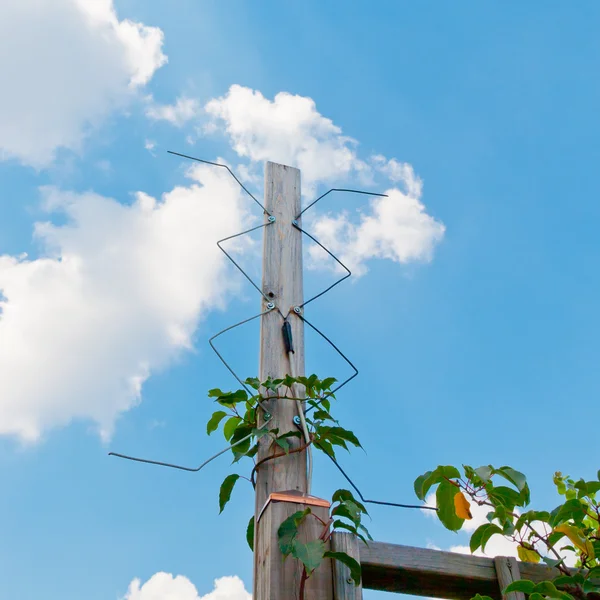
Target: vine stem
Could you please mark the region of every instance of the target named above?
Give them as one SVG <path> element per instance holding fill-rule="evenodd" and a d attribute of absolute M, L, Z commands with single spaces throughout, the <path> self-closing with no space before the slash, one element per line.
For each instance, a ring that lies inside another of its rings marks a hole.
<path fill-rule="evenodd" d="M 283 457 L 293 453 L 300 452 L 306 449 L 312 443 L 312 439 L 309 444 L 304 444 L 297 448 L 287 452 L 277 453 L 273 455 L 267 457 L 256 463 L 251 473 L 250 479 L 252 484 L 255 485 L 254 477 L 259 467 L 264 463 L 270 460 Z"/>
<path fill-rule="evenodd" d="M 305 567 L 303 567 L 302 577 L 301 578 L 299 592 L 299 600 L 305 600 L 305 587 L 306 581 L 308 578 L 307 572 Z"/>

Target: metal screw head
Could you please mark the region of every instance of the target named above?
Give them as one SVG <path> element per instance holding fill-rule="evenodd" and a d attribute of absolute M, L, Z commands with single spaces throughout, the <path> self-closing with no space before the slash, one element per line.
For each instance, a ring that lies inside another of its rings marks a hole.
<path fill-rule="evenodd" d="M 275 216 L 272 216 L 272 215 L 268 217 L 268 221 L 271 223 L 275 222 L 276 220 Z"/>
<path fill-rule="evenodd" d="M 268 304 L 267 302 L 266 308 L 269 310 L 271 310 L 275 308 L 275 304 L 273 302 L 269 302 Z"/>
<path fill-rule="evenodd" d="M 355 583 L 354 582 L 352 578 L 350 577 L 349 576 L 346 580 L 346 583 L 351 584 Z"/>
<path fill-rule="evenodd" d="M 265 421 L 266 421 L 270 420 L 272 416 L 271 413 L 265 412 L 264 413 L 264 417 Z"/>
<path fill-rule="evenodd" d="M 292 224 L 296 226 L 298 225 L 298 222 L 295 218 L 292 222 Z"/>
<path fill-rule="evenodd" d="M 293 309 L 296 314 L 300 314 L 301 312 L 301 308 L 299 307 L 294 307 L 294 309 Z"/>
<path fill-rule="evenodd" d="M 294 416 L 293 419 L 294 424 L 299 425 L 300 425 L 301 421 L 299 416 Z"/>

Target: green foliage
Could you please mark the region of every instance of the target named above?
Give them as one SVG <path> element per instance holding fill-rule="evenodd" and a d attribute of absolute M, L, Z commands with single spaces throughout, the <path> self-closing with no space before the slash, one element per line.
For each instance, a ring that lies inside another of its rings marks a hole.
<path fill-rule="evenodd" d="M 278 530 L 278 541 L 279 547 L 284 557 L 291 556 L 301 561 L 304 567 L 305 576 L 309 577 L 325 558 L 337 560 L 347 566 L 350 570 L 351 576 L 357 585 L 361 582 L 361 567 L 357 561 L 345 553 L 341 552 L 326 551 L 326 543 L 334 530 L 343 530 L 352 532 L 359 537 L 366 543 L 372 538 L 362 523 L 362 516 L 367 513 L 366 509 L 348 490 L 340 489 L 333 494 L 332 501 L 331 519 L 328 523 L 324 523 L 313 514 L 310 508 L 294 513 L 281 524 Z M 300 541 L 299 535 L 300 526 L 310 517 L 316 519 L 324 525 L 322 534 L 318 539 L 305 542 Z"/>
<path fill-rule="evenodd" d="M 335 378 L 320 379 L 314 374 L 306 377 L 271 379 L 261 382 L 256 378 L 249 378 L 244 383 L 253 393 L 249 394 L 246 390 L 224 391 L 217 388 L 210 390 L 208 394 L 219 407 L 208 420 L 206 429 L 208 435 L 220 430 L 226 442 L 230 445 L 234 464 L 246 460 L 252 461 L 252 471 L 248 479 L 253 485 L 255 470 L 260 467 L 257 457 L 260 445 L 270 449 L 269 453 L 261 453 L 261 456 L 282 456 L 305 449 L 309 445 L 333 458 L 337 449 L 349 450 L 350 446 L 362 448 L 359 440 L 353 432 L 342 427 L 331 413 L 332 387 L 336 382 Z M 325 558 L 338 560 L 349 568 L 353 580 L 358 584 L 360 580 L 360 564 L 346 553 L 326 551 L 326 544 L 334 530 L 348 531 L 356 535 L 366 543 L 372 539 L 361 518 L 367 514 L 366 508 L 347 490 L 337 490 L 332 497 L 331 519 L 323 525 L 323 534 L 317 539 L 301 542 L 298 536 L 299 529 L 307 518 L 318 519 L 309 508 L 295 513 L 283 522 L 278 529 L 278 543 L 284 557 L 291 556 L 301 562 L 304 570 L 303 581 L 310 576 Z M 308 444 L 300 430 L 283 432 L 269 425 L 270 421 L 264 419 L 260 404 L 271 397 L 288 398 L 290 402 L 297 402 L 296 397 L 304 397 L 306 404 L 312 411 L 305 417 L 310 437 Z M 223 479 L 219 492 L 219 512 L 223 511 L 230 499 L 234 488 L 241 475 L 233 473 Z M 254 516 L 249 521 L 245 538 L 252 550 L 254 539 Z"/>
<path fill-rule="evenodd" d="M 418 477 L 414 482 L 415 493 L 423 501 L 430 490 L 436 486 L 437 516 L 447 529 L 456 531 L 462 528 L 465 518 L 470 518 L 470 511 L 465 511 L 463 502 L 489 507 L 488 521 L 473 532 L 470 541 L 471 552 L 484 551 L 487 543 L 493 535 L 502 535 L 516 544 L 519 557 L 522 561 L 542 562 L 559 570 L 560 574 L 551 581 L 535 582 L 527 580 L 519 580 L 509 585 L 503 592 L 523 592 L 532 600 L 552 598 L 567 600 L 583 599 L 600 600 L 600 505 L 596 496 L 600 491 L 600 471 L 598 481 L 574 480 L 557 472 L 554 477 L 554 485 L 564 501 L 551 511 L 526 509 L 530 501 L 530 492 L 525 475 L 508 466 L 497 468 L 490 465 L 474 468 L 463 464 L 462 472 L 454 466 L 441 466 Z M 576 568 L 566 568 L 561 552 L 566 548 L 572 550 L 577 556 Z M 478 594 L 473 600 L 488 600 Z"/>
<path fill-rule="evenodd" d="M 225 506 L 229 501 L 234 487 L 236 483 L 240 476 L 237 474 L 229 474 L 224 480 L 221 485 L 219 495 L 219 505 L 220 513 L 222 512 Z"/>
<path fill-rule="evenodd" d="M 255 518 L 256 517 L 252 516 L 249 521 L 246 532 L 246 539 L 249 547 L 253 552 L 254 546 L 254 538 L 255 522 Z"/>

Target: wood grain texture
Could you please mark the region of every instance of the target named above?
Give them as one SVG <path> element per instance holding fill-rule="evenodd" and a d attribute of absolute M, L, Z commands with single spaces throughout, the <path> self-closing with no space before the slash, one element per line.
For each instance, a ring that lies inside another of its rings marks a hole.
<path fill-rule="evenodd" d="M 359 541 L 360 560 L 363 572 L 363 588 L 396 592 L 440 598 L 447 598 L 468 600 L 477 593 L 488 595 L 497 600 L 502 600 L 494 559 L 420 548 L 370 541 L 368 547 Z M 542 565 L 517 562 L 521 577 L 537 582 L 554 578 L 558 575 L 558 571 Z"/>
<path fill-rule="evenodd" d="M 262 382 L 268 378 L 283 378 L 286 374 L 304 375 L 304 328 L 302 320 L 293 313 L 293 308 L 303 303 L 302 234 L 291 224 L 301 209 L 300 170 L 269 162 L 265 165 L 265 206 L 276 221 L 264 228 L 263 269 L 262 290 L 277 307 L 261 317 L 259 378 Z M 304 505 L 287 502 L 270 502 L 261 514 L 269 495 L 274 492 L 296 491 L 307 493 L 306 451 L 289 454 L 263 463 L 258 470 L 256 480 L 255 529 L 254 600 L 291 600 L 298 597 L 302 567 L 298 560 L 288 557 L 284 562 L 277 541 L 277 531 L 281 523 L 295 511 L 303 509 Z M 328 558 L 307 581 L 304 600 L 333 600 L 331 562 Z M 298 410 L 294 400 L 272 399 L 265 402 L 272 416 L 270 429 L 278 428 L 280 435 L 297 429 L 292 421 Z M 282 335 L 283 318 L 289 316 L 294 345 L 293 366 L 291 370 Z M 303 526 L 301 535 L 306 541 L 319 538 L 323 527 L 315 518 L 308 518 Z M 260 439 L 257 462 L 281 451 L 266 435 Z M 328 507 L 312 507 L 313 512 L 327 522 Z M 292 447 L 299 447 L 302 442 L 296 438 L 288 438 Z M 266 310 L 267 300 L 262 302 L 262 310 Z"/>
<path fill-rule="evenodd" d="M 362 584 L 356 585 L 350 575 L 350 569 L 338 561 L 333 560 L 333 576 L 334 600 L 363 600 Z M 358 538 L 350 533 L 335 532 L 331 539 L 331 550 L 338 552 L 343 552 L 360 562 L 360 554 L 358 542 Z"/>
<path fill-rule="evenodd" d="M 303 302 L 302 252 L 302 233 L 292 226 L 292 221 L 300 211 L 300 170 L 269 162 L 265 166 L 265 207 L 275 217 L 276 222 L 264 228 L 263 269 L 263 290 L 272 300 L 285 317 L 293 307 Z M 255 515 L 262 509 L 271 492 L 294 490 L 307 492 L 306 453 L 300 452 L 266 462 L 257 473 Z M 284 347 L 282 331 L 283 319 L 276 309 L 261 317 L 259 379 L 264 382 L 268 377 L 281 378 L 290 373 L 289 359 Z M 293 417 L 298 413 L 293 400 L 272 400 L 266 402 L 273 416 L 271 428 L 278 428 L 280 434 L 297 430 L 293 423 Z M 295 376 L 304 376 L 304 323 L 294 315 L 289 315 L 294 344 Z M 261 438 L 257 457 L 259 461 L 274 453 L 276 448 L 271 447 L 269 437 Z M 297 446 L 301 443 L 299 439 L 290 438 L 292 445 Z M 265 300 L 261 309 L 267 308 Z"/>
<path fill-rule="evenodd" d="M 270 502 L 263 513 L 257 525 L 257 536 L 258 544 L 255 548 L 255 566 L 256 570 L 254 600 L 298 600 L 302 570 L 301 562 L 289 556 L 284 562 L 278 546 L 277 531 L 282 522 L 295 512 L 307 508 L 304 504 L 285 502 Z M 330 559 L 325 559 L 321 565 L 306 582 L 305 591 L 305 600 L 332 600 L 333 596 L 332 567 Z M 313 518 L 309 516 L 301 526 L 299 538 L 302 542 L 317 539 L 323 531 L 323 525 Z M 324 507 L 311 507 L 312 511 L 326 523 L 328 519 L 328 509 Z"/>
<path fill-rule="evenodd" d="M 496 557 L 493 559 L 495 567 L 500 589 L 502 591 L 511 583 L 517 580 L 521 579 L 518 563 L 514 557 Z M 503 600 L 525 600 L 525 595 L 521 592 L 510 592 L 510 593 L 502 595 Z"/>

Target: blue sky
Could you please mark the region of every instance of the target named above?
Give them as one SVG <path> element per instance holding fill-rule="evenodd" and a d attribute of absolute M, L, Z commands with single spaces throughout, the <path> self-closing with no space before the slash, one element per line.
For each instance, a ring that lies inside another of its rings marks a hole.
<path fill-rule="evenodd" d="M 259 297 L 224 263 L 213 242 L 261 217 L 222 173 L 196 168 L 165 153 L 169 149 L 230 163 L 259 195 L 264 158 L 301 166 L 306 199 L 333 186 L 393 190 L 382 214 L 365 197 L 332 196 L 309 222 L 360 274 L 310 306 L 310 316 L 349 356 L 361 373 L 339 396 L 339 418 L 360 437 L 366 450 L 341 458 L 367 497 L 412 503 L 414 477 L 439 464 L 508 464 L 529 474 L 536 505 L 554 506 L 551 477 L 555 470 L 590 478 L 598 469 L 596 449 L 583 447 L 575 405 L 593 406 L 599 390 L 600 286 L 595 275 L 600 211 L 597 201 L 600 6 L 588 1 L 573 7 L 559 2 L 366 3 L 180 2 L 23 0 L 0 7 L 0 307 L 0 515 L 0 598 L 80 600 L 150 600 L 171 592 L 173 600 L 247 600 L 253 562 L 243 535 L 253 505 L 252 490 L 239 487 L 224 514 L 218 517 L 217 490 L 229 463 L 226 457 L 196 475 L 109 459 L 110 449 L 194 466 L 221 446 L 203 433 L 212 407 L 205 390 L 235 384 L 207 345 L 208 336 L 259 310 Z M 468 535 L 451 534 L 420 512 L 373 507 L 370 531 L 380 541 L 445 548 L 465 545 Z M 258 327 L 251 325 L 222 339 L 221 347 L 242 375 L 257 373 Z M 345 376 L 347 369 L 316 337 L 307 337 L 307 368 L 325 376 Z M 345 483 L 327 462 L 317 460 L 313 492 L 326 497 Z M 259 279 L 260 243 L 238 247 L 242 262 Z M 307 293 L 331 282 L 336 273 L 315 267 L 306 272 Z M 388 596 L 366 591 L 365 599 Z"/>

